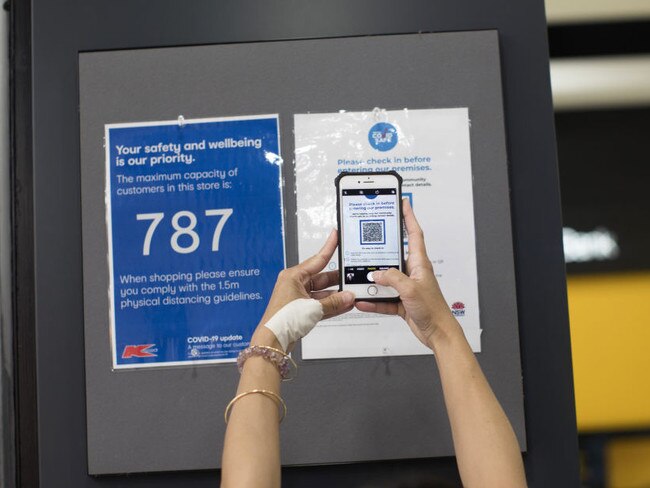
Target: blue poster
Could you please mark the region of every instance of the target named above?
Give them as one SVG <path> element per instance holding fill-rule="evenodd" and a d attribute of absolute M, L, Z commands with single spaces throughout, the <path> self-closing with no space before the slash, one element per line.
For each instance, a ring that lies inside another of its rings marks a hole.
<path fill-rule="evenodd" d="M 285 266 L 278 115 L 145 123 L 106 125 L 106 198 L 110 278 L 110 322 L 114 369 L 234 361 L 240 351 L 248 346 L 252 334 L 269 300 L 277 275 Z"/>

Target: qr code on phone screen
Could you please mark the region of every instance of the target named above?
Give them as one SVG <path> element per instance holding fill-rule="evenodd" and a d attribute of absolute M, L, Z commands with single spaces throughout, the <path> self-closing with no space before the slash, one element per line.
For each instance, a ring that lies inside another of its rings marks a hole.
<path fill-rule="evenodd" d="M 385 241 L 384 235 L 385 236 L 384 230 L 385 220 L 377 220 L 373 221 L 360 221 L 361 229 L 361 244 L 383 244 Z"/>

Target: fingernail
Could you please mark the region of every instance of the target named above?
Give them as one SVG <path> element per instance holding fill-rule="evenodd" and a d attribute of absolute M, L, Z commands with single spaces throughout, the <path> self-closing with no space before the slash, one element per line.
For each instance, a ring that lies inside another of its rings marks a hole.
<path fill-rule="evenodd" d="M 353 303 L 355 298 L 355 294 L 353 292 L 347 291 L 343 291 L 345 292 L 341 292 L 341 298 L 343 303 L 347 305 L 347 304 L 351 304 Z"/>
<path fill-rule="evenodd" d="M 382 271 L 376 271 L 372 273 L 372 280 L 375 281 L 376 281 L 382 277 L 384 272 Z"/>

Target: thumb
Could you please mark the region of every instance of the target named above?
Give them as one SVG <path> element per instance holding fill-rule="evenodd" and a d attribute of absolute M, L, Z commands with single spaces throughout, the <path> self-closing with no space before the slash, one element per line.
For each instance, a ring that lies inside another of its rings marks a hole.
<path fill-rule="evenodd" d="M 354 304 L 355 295 L 349 291 L 344 291 L 331 294 L 327 297 L 320 300 L 323 310 L 324 318 L 327 318 L 338 315 L 350 310 Z"/>
<path fill-rule="evenodd" d="M 390 268 L 385 271 L 374 271 L 372 277 L 376 284 L 387 286 L 391 286 L 398 292 L 401 297 L 409 296 L 412 291 L 414 284 L 413 280 L 396 268 Z"/>

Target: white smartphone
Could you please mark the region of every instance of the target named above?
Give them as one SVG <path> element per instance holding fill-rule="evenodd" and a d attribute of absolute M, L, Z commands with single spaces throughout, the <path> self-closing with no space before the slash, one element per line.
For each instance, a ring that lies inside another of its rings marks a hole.
<path fill-rule="evenodd" d="M 403 244 L 401 200 L 401 178 L 398 173 L 392 171 L 377 173 L 342 173 L 336 178 L 337 198 L 337 212 L 339 231 L 339 260 L 340 280 L 339 289 L 353 291 L 357 300 L 384 301 L 395 301 L 399 299 L 399 294 L 394 288 L 373 283 L 372 272 L 392 268 L 403 270 L 404 257 Z"/>

